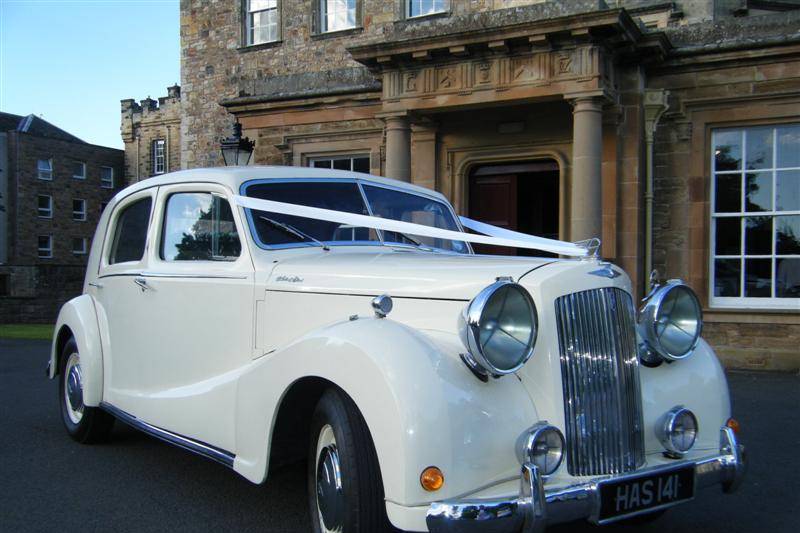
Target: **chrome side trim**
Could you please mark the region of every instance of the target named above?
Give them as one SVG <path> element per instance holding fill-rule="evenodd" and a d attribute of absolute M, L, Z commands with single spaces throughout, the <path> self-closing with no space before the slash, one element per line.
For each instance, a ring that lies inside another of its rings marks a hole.
<path fill-rule="evenodd" d="M 207 458 L 233 469 L 235 455 L 230 452 L 214 447 L 214 446 L 179 435 L 152 425 L 140 420 L 136 417 L 106 402 L 101 402 L 100 408 L 107 412 L 122 422 L 149 435 L 150 435 L 170 444 Z"/>
<path fill-rule="evenodd" d="M 220 274 L 203 274 L 181 273 L 167 273 L 146 271 L 141 273 L 141 276 L 153 278 L 179 278 L 202 279 L 247 279 L 248 275 Z"/>

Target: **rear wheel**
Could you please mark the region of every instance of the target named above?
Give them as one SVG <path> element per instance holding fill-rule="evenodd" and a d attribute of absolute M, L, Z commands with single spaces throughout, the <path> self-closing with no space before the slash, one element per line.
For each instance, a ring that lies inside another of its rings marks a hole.
<path fill-rule="evenodd" d="M 322 395 L 312 418 L 308 470 L 308 489 L 311 519 L 314 533 L 365 533 L 393 531 L 386 516 L 383 487 L 375 449 L 365 421 L 352 400 L 340 390 L 331 387 Z"/>
<path fill-rule="evenodd" d="M 60 355 L 59 382 L 59 402 L 63 422 L 70 436 L 76 441 L 87 444 L 107 440 L 114 421 L 112 416 L 98 408 L 84 405 L 83 400 L 83 377 L 80 354 L 76 342 L 71 338 L 63 348 Z"/>

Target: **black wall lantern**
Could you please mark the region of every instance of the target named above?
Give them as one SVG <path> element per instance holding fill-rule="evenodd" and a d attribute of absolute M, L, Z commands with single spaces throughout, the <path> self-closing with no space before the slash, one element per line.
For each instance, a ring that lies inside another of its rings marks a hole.
<path fill-rule="evenodd" d="M 246 137 L 242 139 L 242 129 L 241 124 L 237 121 L 233 127 L 233 135 L 220 141 L 220 147 L 224 161 L 226 166 L 244 166 L 248 164 L 253 152 L 255 142 Z"/>

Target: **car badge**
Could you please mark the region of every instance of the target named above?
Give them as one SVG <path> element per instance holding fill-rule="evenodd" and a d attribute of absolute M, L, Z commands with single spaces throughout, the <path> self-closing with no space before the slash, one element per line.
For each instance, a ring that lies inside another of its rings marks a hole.
<path fill-rule="evenodd" d="M 281 275 L 276 278 L 276 282 L 280 282 L 299 283 L 303 282 L 303 278 L 300 277 L 295 275 L 291 276 L 290 276 Z"/>
<path fill-rule="evenodd" d="M 606 264 L 600 269 L 589 272 L 590 275 L 592 275 L 609 278 L 609 279 L 613 279 L 620 276 L 622 273 L 612 268 L 611 264 Z"/>

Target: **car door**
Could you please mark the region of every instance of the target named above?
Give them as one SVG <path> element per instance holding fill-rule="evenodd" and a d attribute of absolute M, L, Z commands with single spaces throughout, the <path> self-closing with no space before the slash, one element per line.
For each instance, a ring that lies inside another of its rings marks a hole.
<path fill-rule="evenodd" d="M 148 301 L 144 298 L 139 283 L 148 261 L 149 232 L 153 208 L 158 188 L 153 187 L 130 195 L 114 205 L 103 239 L 103 251 L 99 262 L 97 279 L 88 289 L 94 298 L 101 332 L 104 357 L 104 401 L 127 412 L 137 411 L 142 368 L 140 353 L 145 348 L 147 333 L 141 320 L 148 312 Z"/>
<path fill-rule="evenodd" d="M 205 183 L 201 184 L 184 184 L 160 187 L 153 217 L 153 246 L 149 248 L 147 269 L 142 272 L 144 287 L 137 296 L 146 303 L 139 323 L 145 334 L 138 357 L 141 365 L 137 390 L 140 395 L 135 414 L 150 424 L 228 450 L 234 450 L 234 417 L 236 382 L 244 367 L 250 363 L 252 350 L 254 271 L 253 264 L 244 243 L 242 223 L 225 187 Z"/>

